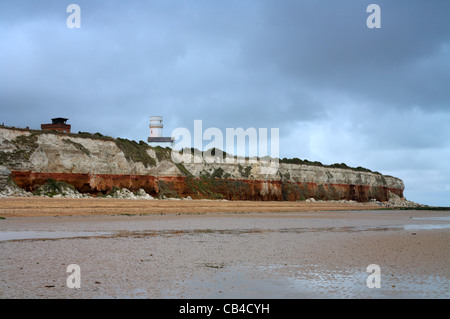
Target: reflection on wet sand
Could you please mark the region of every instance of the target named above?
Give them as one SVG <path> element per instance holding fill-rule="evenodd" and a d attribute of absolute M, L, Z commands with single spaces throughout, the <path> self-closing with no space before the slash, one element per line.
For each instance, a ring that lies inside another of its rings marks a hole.
<path fill-rule="evenodd" d="M 44 217 L 34 218 L 8 218 L 0 221 L 0 298 L 450 298 L 450 271 L 448 264 L 450 253 L 450 213 L 417 211 L 399 212 L 322 212 L 182 215 Z M 81 289 L 73 290 L 66 286 L 66 266 L 75 263 L 81 267 Z M 381 288 L 371 289 L 366 286 L 367 273 L 366 269 L 369 264 L 378 264 L 381 269 Z"/>
<path fill-rule="evenodd" d="M 354 227 L 342 227 L 304 228 L 259 229 L 199 229 L 155 230 L 133 231 L 99 232 L 90 232 L 86 231 L 82 232 L 58 231 L 0 231 L 0 241 L 17 240 L 44 240 L 69 238 L 98 237 L 106 238 L 109 237 L 133 237 L 140 238 L 148 236 L 166 236 L 189 235 L 214 234 L 229 235 L 240 235 L 270 233 L 287 233 L 296 234 L 308 232 L 352 232 L 375 231 L 413 230 L 450 229 L 450 223 L 448 224 L 412 224 L 400 226 L 399 225 L 391 226 L 376 226 Z"/>

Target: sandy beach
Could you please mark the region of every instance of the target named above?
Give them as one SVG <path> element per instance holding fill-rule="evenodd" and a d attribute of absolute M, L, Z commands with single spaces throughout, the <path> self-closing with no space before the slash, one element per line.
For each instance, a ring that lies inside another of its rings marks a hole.
<path fill-rule="evenodd" d="M 161 200 L 156 201 L 133 200 L 18 198 L 0 199 L 0 245 L 0 298 L 275 298 L 450 298 L 450 211 L 378 210 L 373 205 L 328 203 L 282 202 L 183 201 Z M 70 263 L 79 265 L 81 272 L 81 289 L 67 287 L 67 267 Z M 368 288 L 366 281 L 369 275 L 366 268 L 372 264 L 379 265 L 381 273 L 381 288 Z"/>
<path fill-rule="evenodd" d="M 82 199 L 60 198 L 30 197 L 14 197 L 10 198 L 0 198 L 0 217 L 28 217 L 84 215 L 117 215 L 121 214 L 134 215 L 192 213 L 238 213 L 261 212 L 287 212 L 310 211 L 361 210 L 378 209 L 379 205 L 367 203 L 356 203 L 319 202 L 259 201 L 237 201 L 215 200 L 140 200 L 118 199 L 90 198 Z"/>

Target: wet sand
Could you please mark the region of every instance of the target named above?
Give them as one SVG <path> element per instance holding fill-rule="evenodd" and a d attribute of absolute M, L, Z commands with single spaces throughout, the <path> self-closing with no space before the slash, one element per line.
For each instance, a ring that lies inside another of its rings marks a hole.
<path fill-rule="evenodd" d="M 9 209 L 1 202 L 0 230 L 0 298 L 450 298 L 450 212 L 428 211 L 394 211 L 354 210 L 337 211 L 298 206 L 290 211 L 292 203 L 247 203 L 248 212 L 232 213 L 232 207 L 240 207 L 238 202 L 188 201 L 176 201 L 180 210 L 175 210 L 171 201 L 155 201 L 158 213 L 140 212 L 136 206 L 145 205 L 132 200 L 110 200 L 97 204 L 103 200 L 66 200 L 62 199 L 34 202 L 8 201 Z M 66 268 L 70 264 L 79 264 L 81 271 L 81 289 L 68 288 Z M 381 270 L 381 288 L 368 288 L 366 267 L 371 264 L 378 264 Z M 83 209 L 89 208 L 101 214 L 85 215 Z M 213 206 L 224 208 L 215 212 L 202 213 Z M 68 216 L 80 208 L 81 215 Z M 186 204 L 185 211 L 191 214 L 183 214 L 182 204 Z M 10 217 L 14 214 L 34 217 Z M 55 217 L 55 204 L 59 216 Z"/>

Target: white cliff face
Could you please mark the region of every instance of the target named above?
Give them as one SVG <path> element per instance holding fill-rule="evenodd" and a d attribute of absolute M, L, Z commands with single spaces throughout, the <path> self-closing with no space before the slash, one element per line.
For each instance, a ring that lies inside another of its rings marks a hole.
<path fill-rule="evenodd" d="M 25 135 L 29 135 L 31 133 L 27 133 L 21 130 L 17 130 L 11 129 L 0 128 L 0 145 L 2 146 L 2 150 L 7 149 L 8 149 L 8 141 L 14 140 L 15 139 L 19 136 Z"/>
<path fill-rule="evenodd" d="M 281 163 L 274 170 L 267 170 L 265 164 L 260 162 L 252 163 L 243 161 L 232 163 L 208 163 L 200 157 L 194 158 L 188 154 L 181 165 L 176 165 L 169 157 L 159 160 L 155 150 L 150 148 L 146 150 L 148 156 L 154 161 L 154 165 L 145 166 L 142 162 L 130 160 L 113 140 L 106 140 L 83 137 L 78 137 L 74 134 L 59 134 L 40 132 L 35 132 L 5 128 L 0 128 L 0 160 L 0 164 L 5 166 L 12 170 L 51 173 L 105 174 L 124 175 L 177 176 L 184 176 L 187 170 L 192 176 L 197 177 L 207 174 L 226 179 L 240 179 L 266 181 L 283 181 L 301 183 L 361 185 L 404 189 L 404 183 L 398 178 L 368 172 L 346 169 Z"/>
<path fill-rule="evenodd" d="M 126 156 L 113 140 L 104 140 L 47 133 L 40 133 L 35 135 L 35 147 L 28 147 L 27 143 L 23 143 L 17 142 L 16 138 L 22 136 L 31 139 L 32 134 L 28 131 L 15 130 L 0 128 L 0 152 L 17 155 L 24 150 L 30 150 L 30 158 L 22 157 L 19 162 L 14 159 L 18 156 L 12 156 L 9 165 L 12 169 L 39 172 L 78 173 L 85 174 L 101 174 L 154 175 L 156 176 L 170 174 L 172 176 L 176 175 L 180 172 L 174 164 L 166 161 L 159 162 L 157 158 L 154 150 L 150 149 L 146 153 L 156 161 L 156 166 L 145 167 L 143 163 L 127 160 Z"/>
<path fill-rule="evenodd" d="M 233 179 L 270 180 L 284 181 L 296 183 L 336 184 L 355 185 L 378 186 L 391 188 L 404 189 L 404 185 L 402 180 L 394 177 L 368 172 L 337 168 L 330 168 L 318 166 L 278 163 L 272 163 L 272 165 L 276 165 L 276 169 L 268 169 L 269 163 L 261 162 L 252 163 L 238 158 L 235 163 L 230 164 L 226 163 L 207 163 L 196 156 L 197 163 L 194 163 L 193 155 L 189 163 L 184 165 L 190 172 L 193 176 L 198 177 L 206 173 L 211 175 L 219 168 L 223 170 L 222 177 Z"/>
<path fill-rule="evenodd" d="M 315 166 L 288 164 L 280 164 L 280 171 L 282 175 L 289 174 L 289 180 L 293 182 L 306 182 L 322 184 L 347 184 L 356 185 L 379 186 L 394 188 L 404 189 L 404 183 L 399 179 L 394 177 L 377 174 L 369 172 L 359 171 L 355 171 L 350 169 L 330 168 Z"/>

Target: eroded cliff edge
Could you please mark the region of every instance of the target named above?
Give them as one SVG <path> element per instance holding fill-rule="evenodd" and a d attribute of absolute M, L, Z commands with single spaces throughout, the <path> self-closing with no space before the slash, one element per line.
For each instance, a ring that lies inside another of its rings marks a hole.
<path fill-rule="evenodd" d="M 28 130 L 0 127 L 0 164 L 10 170 L 9 178 L 26 191 L 33 191 L 50 180 L 63 181 L 74 186 L 80 193 L 105 194 L 117 188 L 126 188 L 132 191 L 143 190 L 153 196 L 204 198 L 238 200 L 304 200 L 308 198 L 314 198 L 318 200 L 353 200 L 363 202 L 371 200 L 387 201 L 391 192 L 403 198 L 404 185 L 401 179 L 368 171 L 297 164 L 280 163 L 275 174 L 265 174 L 261 167 L 261 162 L 251 163 L 207 163 L 203 160 L 199 163 L 177 164 L 172 161 L 169 149 L 157 147 L 153 148 L 144 143 L 106 137 L 99 134 L 73 134 Z"/>

